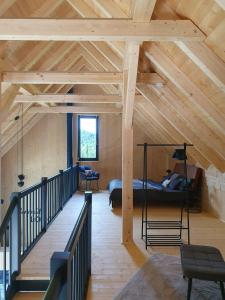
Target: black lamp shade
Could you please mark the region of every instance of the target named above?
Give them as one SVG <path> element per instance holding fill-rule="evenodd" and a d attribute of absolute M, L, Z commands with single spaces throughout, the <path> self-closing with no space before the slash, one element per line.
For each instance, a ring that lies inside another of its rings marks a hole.
<path fill-rule="evenodd" d="M 177 160 L 185 160 L 187 159 L 186 152 L 184 149 L 175 149 L 175 150 L 172 157 L 173 158 Z"/>
<path fill-rule="evenodd" d="M 23 174 L 19 174 L 21 175 L 18 175 L 19 180 L 22 181 L 26 178 L 25 177 Z"/>

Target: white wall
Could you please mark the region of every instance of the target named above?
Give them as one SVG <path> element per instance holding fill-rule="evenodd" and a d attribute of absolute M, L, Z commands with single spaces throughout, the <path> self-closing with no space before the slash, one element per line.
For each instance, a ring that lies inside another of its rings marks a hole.
<path fill-rule="evenodd" d="M 215 167 L 211 166 L 206 170 L 205 171 L 205 175 L 203 187 L 203 208 L 208 211 L 213 213 L 214 215 L 218 217 L 223 221 L 225 222 L 225 173 L 222 173 L 218 171 Z"/>

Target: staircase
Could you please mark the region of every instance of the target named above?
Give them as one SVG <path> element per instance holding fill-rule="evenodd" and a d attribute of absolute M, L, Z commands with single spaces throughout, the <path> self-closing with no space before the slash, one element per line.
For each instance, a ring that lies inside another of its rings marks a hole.
<path fill-rule="evenodd" d="M 53 264 L 54 271 L 50 265 L 50 261 L 54 252 L 64 254 L 64 248 L 68 252 L 73 259 L 80 259 L 85 262 L 84 257 L 75 256 L 78 248 L 79 250 L 79 244 L 83 247 L 81 252 L 85 253 L 84 250 L 90 246 L 90 242 L 86 242 L 84 236 L 84 231 L 86 232 L 85 236 L 89 236 L 90 228 L 90 218 L 91 208 L 87 198 L 83 206 L 83 195 L 72 196 L 76 191 L 78 182 L 77 177 L 78 174 L 77 167 L 73 167 L 65 171 L 61 171 L 58 175 L 48 179 L 44 178 L 41 183 L 23 192 L 12 195 L 11 202 L 5 217 L 0 228 L 0 234 L 2 257 L 2 269 L 3 273 L 0 299 L 4 300 L 11 299 L 42 299 L 44 291 L 48 288 L 51 274 L 51 283 L 54 282 L 54 274 L 57 270 L 56 266 Z M 71 278 L 68 278 L 68 282 L 75 280 L 74 276 L 71 272 Z M 87 267 L 87 274 L 90 274 L 90 267 Z M 71 261 L 69 259 L 66 265 L 70 266 Z M 53 299 L 51 296 L 47 299 Z M 87 279 L 88 275 L 84 277 Z"/>

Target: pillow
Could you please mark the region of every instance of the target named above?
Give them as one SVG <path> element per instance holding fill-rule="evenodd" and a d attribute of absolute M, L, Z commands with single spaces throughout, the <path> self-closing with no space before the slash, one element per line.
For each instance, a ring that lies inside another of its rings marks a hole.
<path fill-rule="evenodd" d="M 92 170 L 85 170 L 85 175 L 88 176 L 92 176 L 93 172 Z"/>
<path fill-rule="evenodd" d="M 170 182 L 172 180 L 168 179 L 166 179 L 161 183 L 164 188 L 166 188 Z"/>
<path fill-rule="evenodd" d="M 163 176 L 163 178 L 160 183 L 162 184 L 164 181 L 164 180 L 169 179 L 171 178 L 173 174 L 176 174 L 172 172 L 170 174 Z"/>
<path fill-rule="evenodd" d="M 173 190 L 178 189 L 179 186 L 183 180 L 184 179 L 183 176 L 180 175 L 176 173 L 171 176 L 169 184 L 167 186 L 168 188 Z"/>

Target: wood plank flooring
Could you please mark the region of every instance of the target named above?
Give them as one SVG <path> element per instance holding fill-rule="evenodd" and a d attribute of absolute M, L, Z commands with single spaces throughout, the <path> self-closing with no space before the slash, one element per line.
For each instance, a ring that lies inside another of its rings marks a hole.
<path fill-rule="evenodd" d="M 144 242 L 140 239 L 141 231 L 141 212 L 140 208 L 134 208 L 134 243 L 127 246 L 121 245 L 121 209 L 110 209 L 108 202 L 109 193 L 105 192 L 93 194 L 93 223 L 92 246 L 92 274 L 89 285 L 87 300 L 109 300 L 113 298 L 125 284 L 130 277 L 141 267 L 151 254 L 158 252 L 174 255 L 179 255 L 179 247 L 149 247 L 146 252 Z M 83 204 L 83 196 L 77 195 L 73 196 L 73 201 L 68 203 L 68 210 L 65 217 L 59 216 L 55 221 L 59 225 L 55 225 L 48 237 L 46 232 L 45 240 L 39 250 L 42 254 L 38 253 L 35 249 L 28 255 L 29 260 L 23 268 L 23 276 L 36 275 L 46 277 L 49 273 L 49 261 L 45 255 L 49 255 L 48 244 L 54 252 L 52 243 L 54 241 L 65 241 L 64 236 L 65 233 L 59 224 L 63 223 L 66 228 L 75 214 L 74 210 L 78 210 L 78 206 Z M 219 248 L 225 259 L 225 244 L 224 240 L 225 234 L 225 224 L 216 218 L 206 213 L 190 214 L 191 223 L 191 243 L 195 244 L 212 245 Z M 179 210 L 174 207 L 152 207 L 150 213 L 153 219 L 172 219 L 179 218 Z M 42 299 L 42 295 L 35 294 L 34 296 L 29 293 L 22 298 L 22 294 L 15 299 L 33 300 Z M 62 242 L 57 245 L 59 251 L 63 249 Z M 36 263 L 43 258 L 43 264 Z M 34 267 L 29 266 L 30 262 Z M 74 205 L 76 208 L 71 209 Z M 52 235 L 56 234 L 56 238 Z M 29 258 L 31 254 L 33 258 Z"/>
<path fill-rule="evenodd" d="M 125 284 L 130 277 L 140 268 L 151 254 L 158 252 L 173 255 L 179 255 L 179 247 L 149 247 L 146 252 L 144 243 L 141 239 L 141 208 L 134 208 L 134 243 L 128 246 L 121 245 L 121 209 L 111 209 L 108 205 L 108 193 L 93 194 L 93 239 L 92 244 L 93 248 L 92 271 L 92 275 L 89 286 L 87 300 L 109 300 L 113 298 Z M 225 224 L 214 217 L 206 213 L 190 214 L 191 224 L 191 243 L 195 244 L 212 245 L 219 248 L 225 259 Z M 166 207 L 152 207 L 150 213 L 153 219 L 174 219 L 179 218 L 179 210 L 176 208 Z"/>

